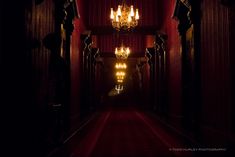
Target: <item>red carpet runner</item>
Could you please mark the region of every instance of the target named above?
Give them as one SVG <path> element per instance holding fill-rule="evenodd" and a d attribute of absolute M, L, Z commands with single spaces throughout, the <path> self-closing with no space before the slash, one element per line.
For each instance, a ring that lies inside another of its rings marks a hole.
<path fill-rule="evenodd" d="M 175 139 L 170 135 L 165 132 L 158 126 L 148 117 L 143 113 L 131 108 L 118 109 L 116 108 L 108 111 L 102 112 L 94 126 L 91 129 L 71 154 L 71 157 L 136 157 L 160 157 L 183 156 L 190 156 L 189 152 L 176 152 L 170 151 L 170 148 L 177 147 L 183 147 L 180 142 Z"/>

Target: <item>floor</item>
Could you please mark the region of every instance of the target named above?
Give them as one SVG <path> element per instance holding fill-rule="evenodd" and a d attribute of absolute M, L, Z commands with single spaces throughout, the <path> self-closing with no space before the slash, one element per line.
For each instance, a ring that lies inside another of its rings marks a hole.
<path fill-rule="evenodd" d="M 164 157 L 185 156 L 189 157 L 193 155 L 191 151 L 181 151 L 176 148 L 186 148 L 187 146 L 186 142 L 181 137 L 177 136 L 164 127 L 160 122 L 145 112 L 138 109 L 134 107 L 111 107 L 97 113 L 89 122 L 85 127 L 78 132 L 76 136 L 67 141 L 63 146 L 50 155 L 54 157 Z"/>

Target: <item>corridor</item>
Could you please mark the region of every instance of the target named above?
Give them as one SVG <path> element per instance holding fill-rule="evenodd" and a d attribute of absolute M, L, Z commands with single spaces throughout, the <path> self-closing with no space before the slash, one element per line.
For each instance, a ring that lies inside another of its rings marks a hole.
<path fill-rule="evenodd" d="M 0 85 L 1 95 L 0 104 L 4 122 L 1 128 L 5 153 L 1 157 L 31 157 L 182 157 L 226 157 L 235 156 L 235 36 L 235 0 L 229 0 L 20 0 L 2 1 L 0 7 L 0 49 Z"/>
<path fill-rule="evenodd" d="M 50 156 L 57 157 L 102 157 L 106 156 L 111 157 L 156 157 L 185 156 L 189 157 L 192 156 L 193 151 L 188 150 L 193 148 L 190 143 L 186 139 L 169 128 L 160 122 L 153 114 L 147 113 L 135 107 L 125 107 L 110 107 L 100 112 L 96 113 L 96 116 L 91 119 L 88 126 L 82 126 L 86 131 L 85 135 L 81 136 L 79 131 L 76 133 L 79 135 L 74 135 L 70 140 L 74 142 L 67 141 L 65 145 L 58 150 L 52 153 Z M 176 149 L 186 149 L 180 151 Z"/>

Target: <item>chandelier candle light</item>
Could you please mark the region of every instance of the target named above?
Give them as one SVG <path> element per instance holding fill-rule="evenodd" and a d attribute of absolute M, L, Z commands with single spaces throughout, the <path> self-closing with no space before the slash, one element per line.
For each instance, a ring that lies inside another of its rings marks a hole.
<path fill-rule="evenodd" d="M 126 69 L 127 67 L 128 66 L 124 63 L 119 62 L 115 64 L 115 68 L 118 69 Z"/>
<path fill-rule="evenodd" d="M 128 47 L 123 46 L 123 43 L 121 47 L 116 47 L 115 50 L 115 54 L 117 59 L 127 59 L 130 53 L 130 48 Z"/>
<path fill-rule="evenodd" d="M 126 73 L 123 71 L 117 71 L 116 74 L 117 82 L 119 83 L 123 83 L 123 81 L 125 77 Z"/>
<path fill-rule="evenodd" d="M 126 30 L 130 30 L 132 28 L 136 27 L 138 25 L 139 15 L 138 8 L 134 13 L 134 9 L 132 4 L 129 8 L 125 3 L 125 1 L 123 1 L 122 5 L 118 5 L 118 7 L 117 11 L 114 11 L 112 7 L 111 9 L 110 16 L 111 22 L 112 20 L 112 25 L 116 30 L 120 31 L 121 29 Z"/>
<path fill-rule="evenodd" d="M 119 85 L 115 85 L 115 89 L 119 95 L 120 91 L 124 90 L 123 89 L 123 85 L 117 84 Z"/>

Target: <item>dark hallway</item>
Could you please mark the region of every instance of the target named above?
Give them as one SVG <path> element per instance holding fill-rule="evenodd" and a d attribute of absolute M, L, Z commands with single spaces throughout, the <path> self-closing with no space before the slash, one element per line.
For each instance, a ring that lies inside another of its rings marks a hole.
<path fill-rule="evenodd" d="M 0 102 L 2 114 L 3 148 L 2 156 L 45 157 L 162 157 L 234 156 L 235 136 L 235 17 L 235 4 L 233 0 L 26 0 L 16 1 L 1 2 L 0 41 L 1 97 Z"/>
<path fill-rule="evenodd" d="M 171 132 L 169 128 L 164 127 L 162 123 L 155 117 L 149 113 L 145 113 L 141 110 L 137 109 L 133 106 L 123 106 L 121 107 L 109 107 L 101 112 L 97 113 L 96 118 L 92 119 L 89 126 L 83 126 L 84 130 L 88 130 L 83 137 L 76 136 L 76 143 L 74 138 L 73 141 L 74 143 L 68 141 L 59 151 L 55 151 L 51 156 L 106 156 L 122 157 L 127 156 L 133 157 L 166 156 L 192 156 L 191 152 L 181 152 L 173 151 L 170 149 L 179 148 L 184 148 L 190 145 L 189 141 L 185 140 L 187 139 L 175 133 Z"/>

